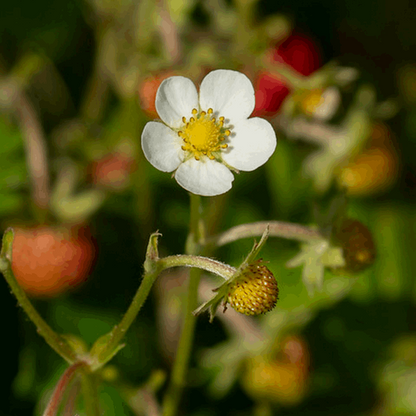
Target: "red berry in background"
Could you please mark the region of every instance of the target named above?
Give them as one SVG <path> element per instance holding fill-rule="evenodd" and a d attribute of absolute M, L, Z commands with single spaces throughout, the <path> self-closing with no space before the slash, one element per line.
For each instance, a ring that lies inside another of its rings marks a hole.
<path fill-rule="evenodd" d="M 59 228 L 43 226 L 31 228 L 15 228 L 12 256 L 12 270 L 17 280 L 28 295 L 35 297 L 53 297 L 65 292 L 69 289 L 77 286 L 86 280 L 88 276 L 95 259 L 95 246 L 87 228 L 83 227 L 71 228 Z"/>
<path fill-rule="evenodd" d="M 276 65 L 276 69 L 281 64 L 285 64 L 290 66 L 301 75 L 308 76 L 322 65 L 318 46 L 309 38 L 303 35 L 297 34 L 293 34 L 287 38 L 284 42 L 266 52 L 266 58 L 270 64 Z M 256 86 L 256 105 L 253 115 L 256 116 L 272 115 L 277 112 L 290 92 L 290 88 L 284 79 L 267 71 L 263 71 L 258 75 Z"/>
<path fill-rule="evenodd" d="M 130 174 L 134 171 L 136 167 L 134 158 L 124 153 L 114 153 L 106 156 L 99 160 L 94 162 L 92 166 L 92 180 L 95 185 L 99 185 L 116 190 L 121 190 L 126 188 L 129 184 Z"/>
<path fill-rule="evenodd" d="M 162 81 L 166 79 L 175 75 L 175 73 L 168 71 L 169 72 L 160 73 L 153 76 L 147 77 L 141 84 L 139 90 L 139 95 L 141 107 L 147 115 L 151 118 L 158 118 L 159 116 L 156 110 L 155 104 L 156 94 L 159 87 Z"/>

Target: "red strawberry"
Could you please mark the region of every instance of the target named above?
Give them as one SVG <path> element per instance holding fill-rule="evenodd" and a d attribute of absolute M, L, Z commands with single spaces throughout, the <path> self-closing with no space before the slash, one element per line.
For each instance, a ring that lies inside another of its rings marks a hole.
<path fill-rule="evenodd" d="M 12 269 L 17 280 L 25 291 L 31 296 L 44 297 L 50 297 L 58 295 L 82 283 L 87 278 L 95 258 L 95 246 L 86 228 L 59 228 L 44 226 L 30 228 L 15 228 L 15 235 L 12 254 Z"/>
<path fill-rule="evenodd" d="M 266 52 L 266 59 L 277 68 L 281 64 L 285 64 L 290 66 L 301 75 L 307 76 L 319 68 L 321 64 L 321 60 L 319 50 L 316 44 L 309 38 L 303 35 L 297 34 L 293 34 L 278 46 Z M 256 88 L 256 105 L 253 115 L 257 116 L 272 115 L 277 112 L 290 92 L 290 87 L 283 78 L 263 70 L 258 77 Z"/>

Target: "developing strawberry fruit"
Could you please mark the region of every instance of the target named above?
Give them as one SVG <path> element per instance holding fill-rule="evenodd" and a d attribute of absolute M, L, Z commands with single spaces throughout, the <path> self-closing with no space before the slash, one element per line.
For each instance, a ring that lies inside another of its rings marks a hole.
<path fill-rule="evenodd" d="M 346 218 L 336 230 L 334 236 L 335 243 L 342 248 L 346 265 L 340 269 L 335 269 L 335 271 L 344 272 L 348 274 L 354 274 L 362 271 L 369 267 L 374 263 L 376 256 L 376 250 L 372 235 L 368 227 L 359 221 L 354 219 Z"/>
<path fill-rule="evenodd" d="M 28 295 L 35 297 L 53 297 L 63 293 L 69 289 L 77 286 L 86 280 L 95 259 L 95 246 L 92 240 L 88 229 L 84 227 L 74 228 L 40 226 L 31 228 L 14 228 L 15 234 L 12 255 L 12 269 L 16 279 Z"/>
<path fill-rule="evenodd" d="M 266 54 L 266 59 L 278 69 L 279 64 L 285 64 L 290 66 L 301 75 L 308 76 L 320 67 L 321 63 L 319 50 L 316 44 L 306 36 L 298 34 L 293 34 L 278 46 L 269 50 Z M 282 105 L 285 99 L 290 93 L 290 87 L 284 79 L 265 70 L 258 76 L 256 88 L 256 104 L 253 116 L 257 116 L 272 115 L 278 111 Z"/>

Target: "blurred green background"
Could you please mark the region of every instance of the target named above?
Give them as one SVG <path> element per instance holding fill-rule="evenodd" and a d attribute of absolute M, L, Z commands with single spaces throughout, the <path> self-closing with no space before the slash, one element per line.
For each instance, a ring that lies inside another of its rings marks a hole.
<path fill-rule="evenodd" d="M 350 198 L 349 215 L 360 220 L 372 230 L 378 253 L 375 265 L 352 280 L 343 277 L 340 284 L 348 286 L 345 295 L 309 297 L 302 282 L 300 269 L 286 269 L 283 264 L 298 252 L 298 243 L 271 238 L 262 254 L 279 282 L 280 296 L 275 319 L 293 319 L 286 332 L 298 334 L 308 346 L 311 363 L 307 393 L 294 405 L 274 403 L 270 407 L 248 393 L 237 379 L 221 394 L 213 381 L 227 366 L 220 359 L 216 365 L 207 364 L 209 355 L 222 354 L 217 348 L 234 339 L 220 318 L 209 324 L 207 316 L 198 318 L 195 352 L 191 367 L 190 386 L 183 400 L 183 414 L 199 416 L 271 414 L 294 415 L 416 415 L 416 319 L 416 150 L 416 88 L 412 76 L 416 63 L 416 6 L 407 0 L 365 1 L 263 1 L 207 2 L 188 0 L 160 2 L 170 9 L 184 43 L 182 60 L 160 53 L 156 23 L 145 19 L 154 2 L 110 1 L 19 0 L 3 4 L 0 16 L 1 40 L 0 47 L 1 83 L 7 82 L 7 74 L 25 73 L 26 67 L 15 70 L 28 54 L 37 53 L 48 61 L 47 69 L 35 74 L 25 87 L 44 128 L 50 160 L 52 183 L 58 178 L 60 160 L 72 159 L 81 173 L 77 190 L 92 188 L 90 164 L 118 148 L 129 149 L 138 163 L 126 188 L 107 190 L 104 204 L 88 218 L 98 252 L 96 264 L 86 283 L 75 291 L 50 299 L 34 299 L 35 305 L 52 327 L 60 332 L 77 334 L 90 345 L 119 321 L 140 281 L 149 232 L 160 230 L 162 254 L 183 253 L 188 223 L 188 196 L 169 175 L 156 171 L 140 154 L 140 133 L 149 118 L 142 110 L 138 93 L 129 89 L 129 77 L 144 76 L 170 70 L 199 80 L 206 68 L 239 67 L 236 55 L 227 60 L 221 45 L 226 45 L 240 21 L 244 25 L 244 8 L 253 5 L 252 23 L 259 26 L 271 16 L 282 16 L 298 31 L 313 39 L 320 48 L 324 64 L 335 59 L 342 65 L 359 68 L 360 82 L 374 85 L 378 101 L 393 98 L 400 109 L 388 122 L 400 160 L 400 174 L 394 186 L 375 195 Z M 239 174 L 229 195 L 216 197 L 206 207 L 212 230 L 222 230 L 242 223 L 270 219 L 312 224 L 312 203 L 319 198 L 312 189 L 310 179 L 301 176 L 302 162 L 310 150 L 305 144 L 279 137 L 277 151 L 266 165 L 254 172 Z M 45 395 L 56 383 L 66 364 L 51 351 L 19 308 L 4 281 L 0 286 L 0 301 L 3 319 L 1 414 L 12 416 L 39 414 Z M 172 347 L 157 328 L 172 329 L 164 313 L 174 317 L 180 302 L 168 298 L 169 282 L 182 277 L 179 272 L 166 279 L 151 295 L 127 336 L 127 346 L 112 360 L 128 385 L 143 386 L 156 368 L 169 372 L 172 361 Z M 17 126 L 0 112 L 0 211 L 2 228 L 33 219 L 28 198 L 30 187 L 25 168 L 23 140 Z M 93 98 L 85 99 L 85 91 L 94 91 L 92 76 L 101 58 L 113 76 L 114 59 L 123 70 L 104 87 L 105 107 L 94 112 Z M 109 383 L 103 385 L 102 396 L 105 415 L 134 415 L 116 389 Z M 216 251 L 215 257 L 236 267 L 253 245 L 250 238 Z M 106 32 L 117 33 L 116 53 L 110 46 L 101 54 Z M 276 325 L 272 317 L 263 319 L 267 337 L 274 337 Z M 222 26 L 213 17 L 223 5 Z M 244 373 L 244 356 L 236 367 Z M 239 63 L 252 59 L 248 50 Z M 325 279 L 336 279 L 329 271 Z"/>

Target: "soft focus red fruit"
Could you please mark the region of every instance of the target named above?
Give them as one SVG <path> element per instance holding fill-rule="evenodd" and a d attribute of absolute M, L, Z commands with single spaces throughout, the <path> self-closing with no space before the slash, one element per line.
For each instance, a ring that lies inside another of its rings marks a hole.
<path fill-rule="evenodd" d="M 148 77 L 144 80 L 140 86 L 139 91 L 139 95 L 141 107 L 147 115 L 151 118 L 157 118 L 159 117 L 156 110 L 155 103 L 156 94 L 159 87 L 162 81 L 176 74 L 168 70 L 167 72 L 157 74 L 153 76 Z"/>
<path fill-rule="evenodd" d="M 51 297 L 56 296 L 85 281 L 95 260 L 95 246 L 92 240 L 88 229 L 83 227 L 71 228 L 56 228 L 43 226 L 34 228 L 14 228 L 15 234 L 12 255 L 12 269 L 17 280 L 22 287 L 30 296 L 39 297 Z"/>
<path fill-rule="evenodd" d="M 320 53 L 317 45 L 309 38 L 303 35 L 297 34 L 293 34 L 282 43 L 276 47 L 266 52 L 266 59 L 270 64 L 275 65 L 277 69 L 279 65 L 285 64 L 290 66 L 301 75 L 307 76 L 316 70 L 321 66 L 321 62 Z M 267 71 L 263 71 L 258 75 L 256 86 L 256 105 L 253 115 L 256 116 L 272 115 L 278 111 L 285 99 L 290 94 L 290 88 L 284 79 Z"/>
<path fill-rule="evenodd" d="M 128 155 L 123 153 L 112 153 L 93 163 L 92 168 L 92 179 L 94 184 L 110 188 L 116 190 L 121 190 L 128 186 L 131 172 L 132 174 L 136 167 L 134 159 Z"/>

